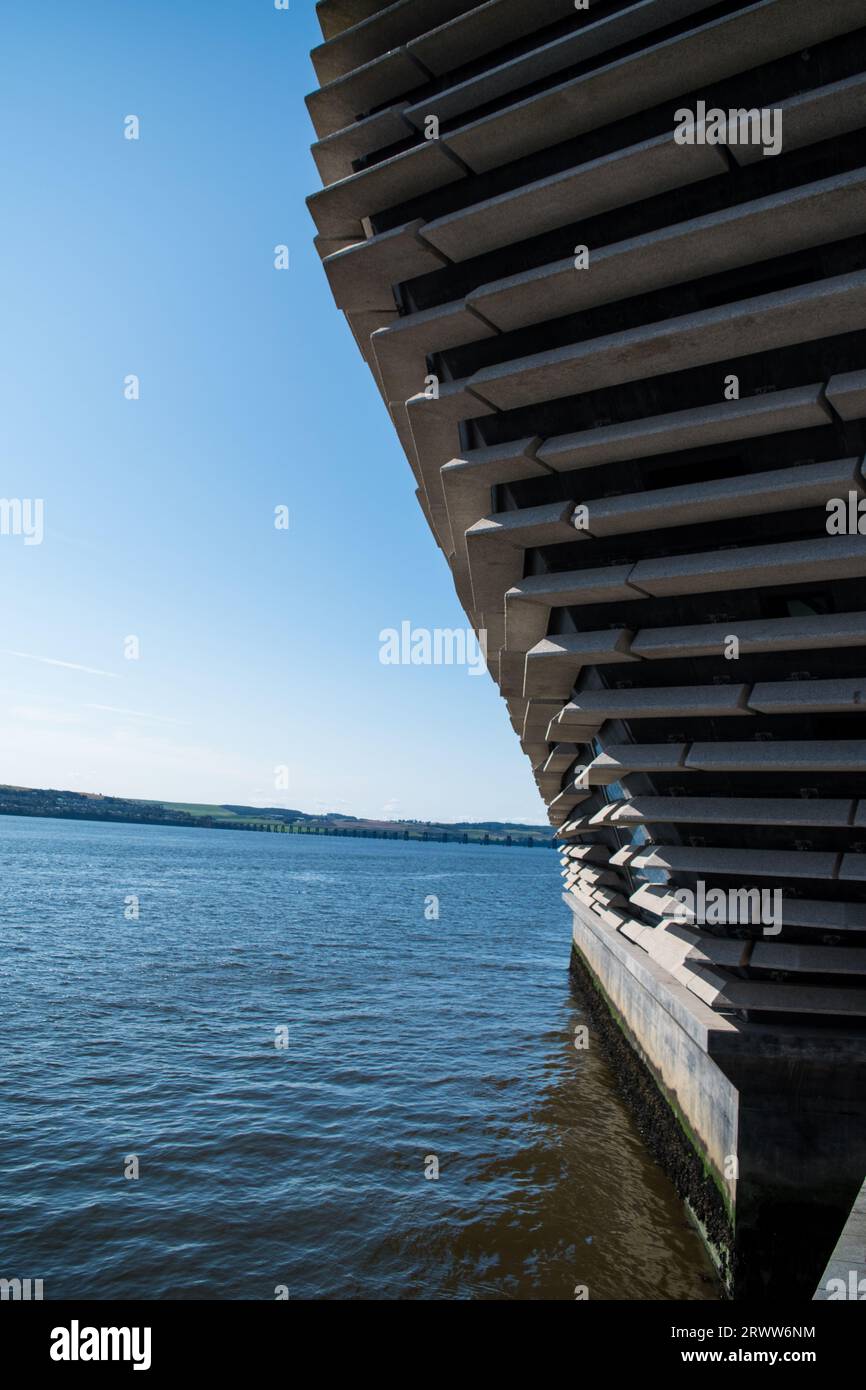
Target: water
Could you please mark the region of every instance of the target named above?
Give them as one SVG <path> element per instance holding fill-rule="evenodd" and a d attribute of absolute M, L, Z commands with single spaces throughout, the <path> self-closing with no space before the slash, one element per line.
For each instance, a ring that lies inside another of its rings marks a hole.
<path fill-rule="evenodd" d="M 560 900 L 556 855 L 543 850 L 302 837 L 2 817 L 0 821 L 0 1032 L 3 1062 L 0 1155 L 0 1277 L 44 1278 L 45 1297 L 273 1299 L 280 1285 L 294 1298 L 573 1298 L 576 1285 L 587 1285 L 591 1299 L 716 1298 L 707 1260 L 669 1183 L 649 1159 L 598 1048 L 576 1052 L 572 1037 L 583 1016 L 568 981 L 569 917 Z M 140 898 L 140 920 L 123 918 L 128 895 Z M 424 1178 L 427 1156 L 438 1158 L 439 1180 Z M 129 1155 L 138 1156 L 139 1179 L 123 1177 Z M 424 918 L 430 894 L 439 899 L 439 920 Z M 282 1027 L 288 1027 L 288 1048 L 274 1047 Z"/>

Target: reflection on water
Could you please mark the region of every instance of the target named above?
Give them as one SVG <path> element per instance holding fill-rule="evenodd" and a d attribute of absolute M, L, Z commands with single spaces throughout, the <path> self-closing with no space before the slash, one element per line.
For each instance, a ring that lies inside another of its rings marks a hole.
<path fill-rule="evenodd" d="M 265 1298 L 285 1284 L 293 1297 L 570 1298 L 584 1284 L 591 1298 L 714 1298 L 719 1295 L 706 1258 L 670 1185 L 649 1159 L 590 1031 L 589 1050 L 574 1049 L 574 1029 L 585 1020 L 568 978 L 569 918 L 559 898 L 557 856 L 543 850 L 285 836 L 0 818 L 4 869 L 0 890 L 0 1010 L 4 1063 L 3 1140 L 0 1169 L 5 1274 L 44 1278 L 46 1297 Z M 124 901 L 132 893 L 141 901 L 139 921 L 124 920 Z M 129 1154 L 139 1156 L 139 1179 L 122 1176 Z M 439 920 L 424 917 L 430 894 L 438 897 Z M 288 1048 L 275 1047 L 280 1028 L 288 1028 Z"/>

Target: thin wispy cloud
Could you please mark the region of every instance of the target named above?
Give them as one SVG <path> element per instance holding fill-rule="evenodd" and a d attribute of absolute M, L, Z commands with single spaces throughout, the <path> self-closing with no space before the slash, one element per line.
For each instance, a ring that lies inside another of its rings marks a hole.
<path fill-rule="evenodd" d="M 119 715 L 173 724 L 181 724 L 185 722 L 168 717 L 137 710 L 115 707 L 108 705 L 93 703 L 86 703 L 83 708 Z"/>
<path fill-rule="evenodd" d="M 113 679 L 120 679 L 119 674 L 80 664 L 34 654 L 8 649 L 0 649 L 0 655 L 5 655 L 36 662 L 38 663 L 105 677 Z"/>

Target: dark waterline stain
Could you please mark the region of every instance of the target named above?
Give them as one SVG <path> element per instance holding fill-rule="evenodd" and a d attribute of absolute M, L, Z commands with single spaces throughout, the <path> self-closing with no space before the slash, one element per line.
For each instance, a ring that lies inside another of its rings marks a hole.
<path fill-rule="evenodd" d="M 671 1184 L 648 1154 L 569 978 L 569 920 L 560 900 L 556 857 L 536 850 L 268 836 L 231 836 L 215 831 L 4 818 L 0 823 L 0 1013 L 4 1063 L 0 1196 L 4 1234 L 2 1275 L 45 1279 L 45 1297 L 273 1299 L 280 1284 L 295 1298 L 573 1298 L 579 1285 L 594 1299 L 712 1299 L 720 1296 L 711 1266 Z M 140 1177 L 123 1178 L 125 1158 L 138 1155 Z M 575 1028 L 590 1026 L 589 1048 L 574 1048 Z M 138 921 L 123 916 L 130 895 L 140 900 Z M 424 917 L 429 895 L 438 897 L 439 920 Z M 274 1047 L 282 1027 L 288 1028 L 288 1048 Z M 424 1178 L 435 1156 L 439 1180 Z"/>

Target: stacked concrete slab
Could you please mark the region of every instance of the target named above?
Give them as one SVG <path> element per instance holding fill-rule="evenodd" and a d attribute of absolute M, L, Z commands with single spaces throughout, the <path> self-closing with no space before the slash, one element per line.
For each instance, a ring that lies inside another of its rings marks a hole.
<path fill-rule="evenodd" d="M 323 42 L 312 54 L 320 86 L 308 99 L 323 188 L 308 200 L 326 275 L 388 410 L 416 481 L 417 496 L 474 629 L 485 634 L 489 664 L 561 841 L 566 900 L 573 912 L 575 951 L 714 1182 L 730 1228 L 724 1273 L 735 1293 L 813 1291 L 866 1169 L 866 499 L 866 141 L 866 13 L 861 0 L 588 0 L 484 0 L 320 0 Z M 681 112 L 706 108 L 774 112 L 782 149 L 728 139 L 680 144 Z M 697 896 L 721 889 L 779 894 L 773 922 L 697 919 L 680 889 Z M 828 520 L 842 500 L 854 523 L 841 533 Z"/>

